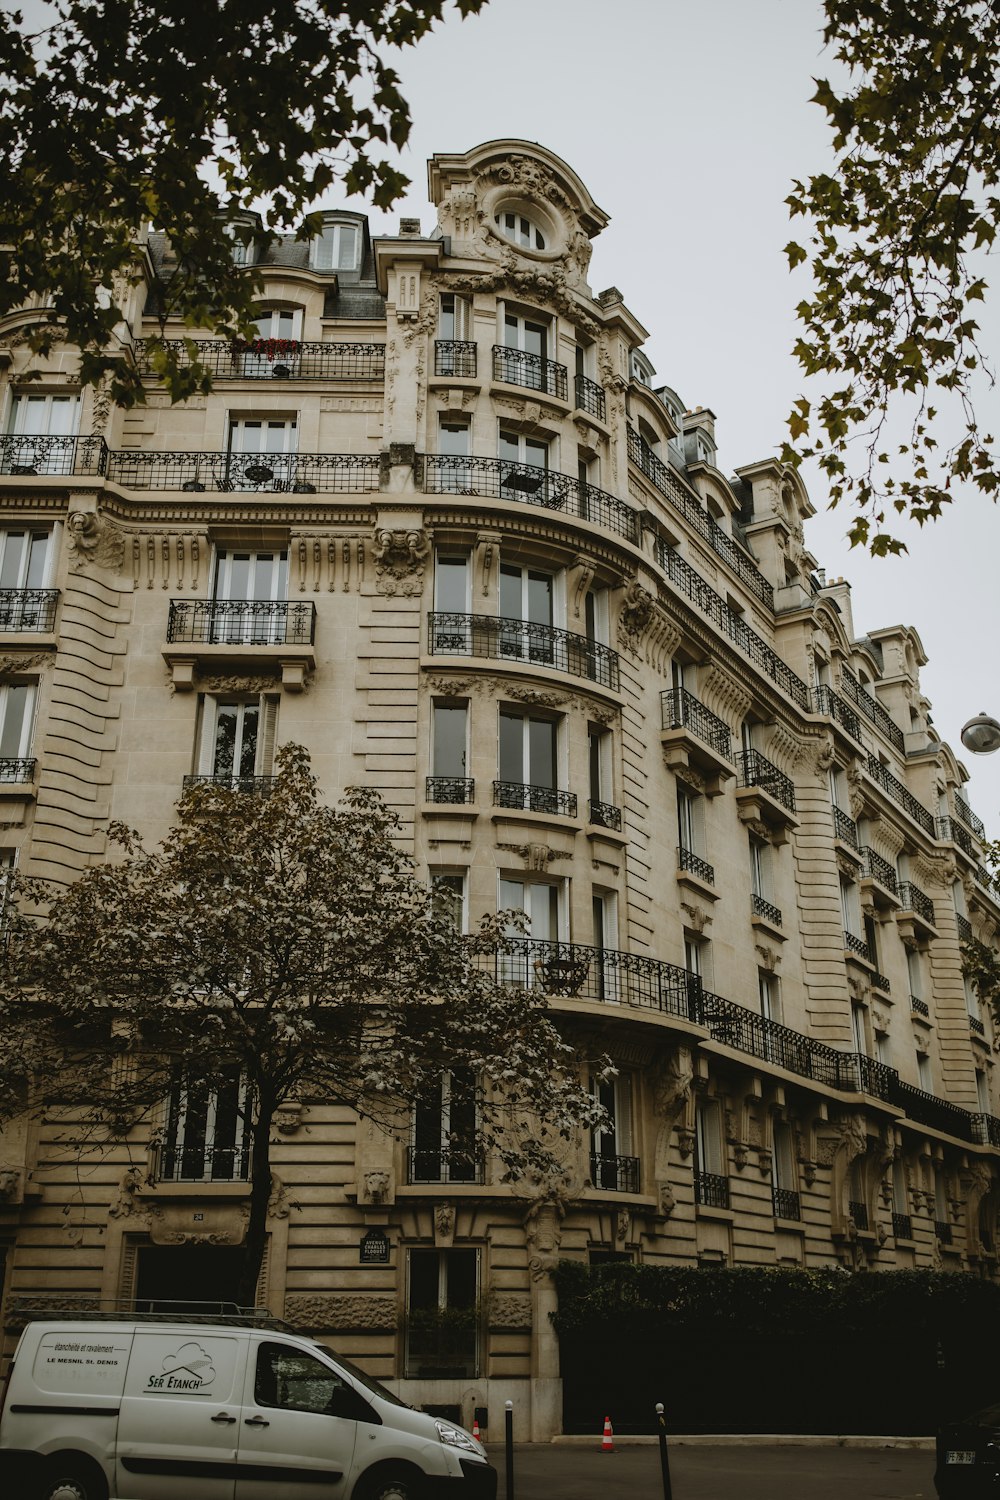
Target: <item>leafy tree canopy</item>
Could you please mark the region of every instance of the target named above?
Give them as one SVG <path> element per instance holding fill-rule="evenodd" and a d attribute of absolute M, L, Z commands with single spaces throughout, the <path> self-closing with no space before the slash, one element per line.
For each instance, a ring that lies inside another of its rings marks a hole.
<path fill-rule="evenodd" d="M 391 206 L 408 182 L 378 149 L 405 145 L 411 121 L 398 76 L 379 53 L 417 42 L 448 9 L 447 0 L 227 0 L 219 5 L 177 0 L 56 0 L 52 25 L 32 33 L 19 11 L 0 13 L 0 243 L 6 247 L 0 286 L 0 316 L 30 301 L 47 313 L 30 335 L 35 352 L 47 353 L 58 338 L 79 346 L 83 382 L 109 378 L 114 398 L 127 405 L 142 400 L 141 385 L 130 365 L 114 354 L 123 303 L 142 266 L 136 233 L 150 222 L 169 235 L 179 266 L 164 291 L 162 312 L 192 327 L 251 337 L 257 278 L 233 265 L 232 240 L 223 232 L 218 181 L 227 215 L 264 208 L 266 238 L 281 228 L 311 229 L 303 211 L 337 181 L 345 193 L 368 193 L 378 206 Z M 208 373 L 161 352 L 161 374 L 175 400 L 209 386 Z M 479 11 L 486 0 L 453 0 L 461 16 Z"/>
<path fill-rule="evenodd" d="M 306 751 L 290 744 L 277 753 L 277 775 L 266 798 L 211 785 L 192 787 L 181 799 L 177 824 L 152 853 L 121 825 L 111 829 L 121 857 L 92 868 L 66 890 L 23 879 L 13 894 L 0 987 L 0 1018 L 8 1051 L 0 1088 L 1 1113 L 70 1111 L 65 1134 L 83 1148 L 125 1139 L 137 1124 L 161 1118 L 164 1101 L 181 1076 L 188 1090 L 222 1089 L 239 1073 L 245 1090 L 244 1117 L 251 1133 L 252 1189 L 243 1302 L 252 1302 L 264 1242 L 272 1123 L 283 1103 L 349 1107 L 388 1130 L 408 1134 L 410 1101 L 438 1090 L 446 1068 L 475 1094 L 477 1126 L 454 1146 L 466 1158 L 494 1154 L 510 1176 L 538 1180 L 563 1172 L 566 1143 L 578 1128 L 605 1120 L 584 1079 L 584 1062 L 553 1025 L 540 990 L 501 982 L 508 916 L 487 917 L 469 937 L 456 933 L 453 913 L 417 876 L 399 841 L 396 820 L 373 792 L 353 790 L 338 809 L 322 804 Z M 603 1076 L 605 1058 L 589 1064 Z"/>
<path fill-rule="evenodd" d="M 785 247 L 791 267 L 808 262 L 814 289 L 797 309 L 801 330 L 794 350 L 806 375 L 820 377 L 826 393 L 813 404 L 803 396 L 793 405 L 784 457 L 791 463 L 814 457 L 830 486 L 831 503 L 852 505 L 850 539 L 879 555 L 906 549 L 885 527 L 894 512 L 924 523 L 938 518 L 963 483 L 995 498 L 1000 480 L 992 434 L 977 421 L 974 396 L 992 380 L 980 348 L 977 309 L 988 291 L 978 266 L 996 240 L 1000 218 L 1000 8 L 995 0 L 825 0 L 825 39 L 849 73 L 844 88 L 819 79 L 815 100 L 828 112 L 837 158 L 834 170 L 794 184 L 789 210 L 811 224 L 809 239 Z"/>

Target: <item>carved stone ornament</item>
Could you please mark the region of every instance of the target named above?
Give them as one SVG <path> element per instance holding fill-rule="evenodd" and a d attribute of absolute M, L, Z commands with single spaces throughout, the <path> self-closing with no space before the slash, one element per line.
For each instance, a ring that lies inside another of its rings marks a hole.
<path fill-rule="evenodd" d="M 635 651 L 638 647 L 638 641 L 651 622 L 654 612 L 655 602 L 652 596 L 635 579 L 625 580 L 625 590 L 619 614 L 619 632 L 625 639 L 626 646 Z"/>
<path fill-rule="evenodd" d="M 773 1159 L 772 1153 L 770 1149 L 762 1148 L 758 1152 L 758 1165 L 761 1176 L 766 1177 L 770 1176 L 772 1171 Z"/>
<path fill-rule="evenodd" d="M 549 1198 L 533 1203 L 524 1218 L 529 1270 L 533 1281 L 540 1282 L 554 1271 L 558 1263 L 561 1240 L 561 1224 L 566 1211 L 562 1200 Z"/>
<path fill-rule="evenodd" d="M 6 653 L 0 656 L 0 674 L 6 674 L 33 671 L 45 666 L 51 666 L 55 659 L 51 650 L 28 653 Z"/>
<path fill-rule="evenodd" d="M 19 1200 L 22 1174 L 19 1168 L 4 1165 L 0 1165 L 0 1201 L 10 1204 Z"/>
<path fill-rule="evenodd" d="M 342 1332 L 354 1331 L 383 1332 L 394 1330 L 397 1325 L 397 1303 L 394 1295 L 382 1295 L 367 1292 L 356 1294 L 322 1295 L 286 1295 L 283 1317 L 299 1330 L 317 1333 L 333 1331 Z"/>
<path fill-rule="evenodd" d="M 666 1219 L 670 1218 L 676 1206 L 675 1196 L 670 1182 L 663 1182 L 659 1188 L 659 1212 Z"/>
<path fill-rule="evenodd" d="M 516 845 L 505 843 L 498 843 L 498 849 L 519 855 L 525 862 L 528 869 L 541 872 L 545 870 L 550 862 L 572 858 L 571 854 L 554 850 L 543 843 L 537 842 L 528 844 Z"/>
<path fill-rule="evenodd" d="M 532 1328 L 531 1303 L 530 1297 L 516 1294 L 492 1291 L 490 1295 L 488 1305 L 488 1324 L 491 1331 L 514 1332 L 526 1332 Z"/>
<path fill-rule="evenodd" d="M 145 1173 L 137 1166 L 132 1166 L 125 1171 L 119 1182 L 118 1192 L 108 1211 L 111 1218 L 123 1218 L 145 1212 L 145 1205 L 135 1197 L 145 1181 Z"/>
<path fill-rule="evenodd" d="M 741 1172 L 746 1168 L 748 1157 L 748 1148 L 743 1142 L 736 1142 L 733 1147 L 733 1160 L 736 1170 Z"/>
<path fill-rule="evenodd" d="M 291 1209 L 294 1205 L 288 1195 L 287 1190 L 277 1174 L 272 1172 L 271 1176 L 270 1191 L 267 1206 L 267 1216 L 271 1219 L 288 1218 Z"/>
<path fill-rule="evenodd" d="M 691 903 L 681 902 L 680 909 L 684 916 L 684 926 L 696 933 L 702 933 L 706 927 L 711 924 L 711 915 L 708 909 L 697 903 Z"/>
<path fill-rule="evenodd" d="M 695 1141 L 695 1136 L 694 1131 L 686 1127 L 677 1129 L 677 1143 L 679 1153 L 682 1159 L 686 1159 L 690 1157 L 694 1149 Z"/>
<path fill-rule="evenodd" d="M 364 1197 L 373 1204 L 379 1204 L 384 1201 L 389 1191 L 391 1179 L 387 1170 L 371 1170 L 364 1173 Z"/>
<path fill-rule="evenodd" d="M 436 1238 L 442 1240 L 450 1240 L 454 1235 L 456 1218 L 454 1206 L 448 1203 L 438 1203 L 434 1209 L 434 1225 Z"/>
<path fill-rule="evenodd" d="M 97 513 L 78 509 L 70 512 L 66 524 L 70 572 L 79 572 L 88 567 L 93 566 L 116 572 L 121 570 L 124 554 L 124 535 L 112 522 Z"/>
<path fill-rule="evenodd" d="M 528 703 L 535 706 L 550 709 L 564 708 L 569 701 L 567 695 L 555 692 L 550 692 L 538 689 L 528 684 L 511 683 L 504 686 L 504 696 Z"/>
<path fill-rule="evenodd" d="M 616 1216 L 616 1220 L 615 1237 L 617 1242 L 622 1243 L 627 1242 L 631 1228 L 631 1216 L 628 1209 L 620 1209 Z"/>
<path fill-rule="evenodd" d="M 833 742 L 828 742 L 821 745 L 817 752 L 814 763 L 817 774 L 825 774 L 830 768 L 834 761 L 835 753 Z"/>
<path fill-rule="evenodd" d="M 380 594 L 414 596 L 422 593 L 424 569 L 431 552 L 431 542 L 423 530 L 376 528 L 374 535 L 373 552 L 376 568 L 376 588 Z"/>

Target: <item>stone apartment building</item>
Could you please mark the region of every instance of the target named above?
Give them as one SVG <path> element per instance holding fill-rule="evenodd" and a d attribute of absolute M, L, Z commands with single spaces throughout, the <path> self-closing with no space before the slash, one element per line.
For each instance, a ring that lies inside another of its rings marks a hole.
<path fill-rule="evenodd" d="M 506 976 L 544 989 L 564 1025 L 598 1039 L 620 1070 L 600 1091 L 614 1127 L 567 1147 L 561 1182 L 532 1191 L 448 1150 L 450 1079 L 395 1140 L 305 1101 L 281 1116 L 262 1302 L 299 1327 L 326 1336 L 414 1402 L 471 1412 L 515 1399 L 519 1433 L 541 1439 L 560 1427 L 560 1387 L 550 1271 L 559 1257 L 712 1266 L 948 1267 L 996 1276 L 1000 1138 L 991 1022 L 961 973 L 962 938 L 994 939 L 1000 914 L 981 869 L 982 825 L 962 796 L 966 772 L 934 732 L 918 675 L 925 659 L 917 631 L 901 624 L 857 634 L 846 582 L 827 583 L 803 539 L 813 506 L 797 475 L 772 458 L 720 471 L 713 415 L 660 384 L 641 347 L 648 334 L 614 286 L 595 295 L 586 281 L 592 241 L 608 221 L 573 170 L 542 146 L 506 139 L 430 160 L 434 230 L 403 219 L 397 237 L 372 238 L 364 216 L 331 210 L 313 241 L 281 240 L 263 259 L 258 341 L 201 343 L 216 378 L 212 393 L 173 407 L 150 374 L 146 406 L 123 412 L 74 383 L 71 349 L 40 362 L 25 347 L 30 308 L 0 324 L 0 856 L 60 883 L 105 857 L 109 818 L 160 838 L 187 777 L 213 777 L 264 793 L 276 743 L 305 743 L 329 800 L 364 781 L 396 809 L 422 871 L 454 892 L 466 923 L 499 906 L 524 909 L 531 932 L 504 961 Z M 165 1100 L 158 1145 L 75 1161 L 44 1124 L 14 1125 L 0 1135 L 0 1228 L 8 1309 L 42 1301 L 224 1296 L 245 1222 L 246 1160 L 236 1078 L 228 1092 Z M 123 356 L 146 368 L 155 283 L 171 273 L 170 245 L 154 233 L 121 333 Z M 234 230 L 234 256 L 257 262 L 251 217 Z"/>

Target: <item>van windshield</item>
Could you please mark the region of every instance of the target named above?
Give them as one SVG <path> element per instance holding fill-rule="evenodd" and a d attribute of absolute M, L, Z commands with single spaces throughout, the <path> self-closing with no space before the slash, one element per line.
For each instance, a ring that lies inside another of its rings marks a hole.
<path fill-rule="evenodd" d="M 360 1384 L 374 1394 L 393 1405 L 407 1409 L 412 1409 L 409 1405 L 352 1362 L 326 1345 L 317 1342 L 316 1347 L 331 1358 Z"/>

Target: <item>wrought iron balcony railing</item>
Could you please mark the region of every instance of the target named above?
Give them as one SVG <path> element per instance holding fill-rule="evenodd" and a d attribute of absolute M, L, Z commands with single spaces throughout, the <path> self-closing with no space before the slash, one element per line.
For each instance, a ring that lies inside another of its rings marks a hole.
<path fill-rule="evenodd" d="M 910 1119 L 968 1141 L 974 1140 L 973 1116 L 962 1108 L 897 1078 L 894 1087 L 891 1102 L 901 1105 Z"/>
<path fill-rule="evenodd" d="M 162 1145 L 155 1150 L 152 1174 L 154 1181 L 191 1182 L 249 1181 L 251 1160 L 250 1150 L 244 1146 L 216 1147 L 210 1143 L 193 1147 Z"/>
<path fill-rule="evenodd" d="M 542 357 L 536 354 L 502 345 L 493 345 L 493 379 L 555 397 L 564 401 L 568 400 L 568 371 L 565 365 Z"/>
<path fill-rule="evenodd" d="M 803 709 L 809 711 L 809 689 L 766 642 L 747 625 L 743 615 L 729 606 L 672 547 L 659 540 L 657 547 L 657 560 L 671 582 L 702 611 L 773 681 L 778 685 Z"/>
<path fill-rule="evenodd" d="M 737 758 L 739 770 L 739 787 L 758 786 L 793 815 L 796 810 L 794 785 L 789 777 L 783 773 L 759 751 L 751 749 L 739 752 Z"/>
<path fill-rule="evenodd" d="M 872 973 L 870 982 L 873 988 L 887 994 L 891 992 L 891 987 L 889 978 L 876 970 Z"/>
<path fill-rule="evenodd" d="M 585 412 L 603 422 L 606 422 L 606 401 L 603 386 L 579 373 L 575 378 L 575 400 L 577 409 Z"/>
<path fill-rule="evenodd" d="M 576 794 L 548 787 L 503 781 L 493 781 L 493 804 L 498 807 L 573 817 L 577 816 L 578 800 Z"/>
<path fill-rule="evenodd" d="M 684 846 L 678 846 L 677 850 L 678 864 L 680 870 L 692 873 L 707 883 L 714 885 L 715 881 L 714 867 L 708 862 Z"/>
<path fill-rule="evenodd" d="M 970 1116 L 973 1129 L 973 1138 L 977 1143 L 996 1147 L 1000 1147 L 1000 1119 L 986 1113 Z"/>
<path fill-rule="evenodd" d="M 695 1198 L 696 1203 L 702 1206 L 723 1209 L 728 1209 L 730 1205 L 729 1184 L 728 1178 L 723 1175 L 696 1170 L 694 1174 Z"/>
<path fill-rule="evenodd" d="M 962 942 L 969 942 L 973 941 L 974 935 L 972 925 L 968 918 L 962 914 L 956 912 L 956 924 L 959 937 Z"/>
<path fill-rule="evenodd" d="M 477 495 L 537 506 L 602 526 L 637 544 L 639 533 L 638 513 L 633 507 L 602 490 L 569 475 L 538 466 L 492 458 L 448 455 L 424 455 L 424 492 L 435 494 Z"/>
<path fill-rule="evenodd" d="M 635 1194 L 639 1192 L 639 1159 L 633 1156 L 597 1154 L 592 1153 L 590 1157 L 590 1179 L 593 1187 L 599 1190 Z"/>
<path fill-rule="evenodd" d="M 986 840 L 986 830 L 983 821 L 973 812 L 965 799 L 957 791 L 954 795 L 955 808 L 957 815 L 980 840 Z"/>
<path fill-rule="evenodd" d="M 949 1222 L 942 1220 L 935 1220 L 935 1235 L 940 1242 L 946 1244 L 951 1244 L 953 1239 L 953 1233 L 952 1226 Z"/>
<path fill-rule="evenodd" d="M 841 684 L 843 692 L 880 731 L 901 754 L 904 750 L 904 739 L 902 731 L 875 697 L 868 693 L 853 673 L 846 666 L 841 672 Z"/>
<path fill-rule="evenodd" d="M 862 958 L 869 964 L 873 964 L 874 962 L 868 943 L 866 939 L 845 929 L 844 934 L 844 946 L 847 951 Z"/>
<path fill-rule="evenodd" d="M 215 773 L 200 775 L 188 775 L 183 778 L 183 790 L 197 786 L 212 786 L 266 798 L 270 794 L 275 778 L 271 775 L 246 775 L 227 773 Z"/>
<path fill-rule="evenodd" d="M 976 843 L 972 836 L 956 819 L 949 817 L 941 817 L 936 820 L 937 836 L 938 840 L 948 840 L 955 843 L 973 860 L 978 860 L 980 856 Z"/>
<path fill-rule="evenodd" d="M 867 772 L 874 782 L 926 832 L 933 837 L 935 832 L 935 821 L 932 815 L 887 768 L 876 756 L 868 755 L 866 765 Z"/>
<path fill-rule="evenodd" d="M 547 667 L 616 691 L 619 685 L 619 656 L 614 650 L 580 635 L 554 627 L 506 617 L 432 612 L 429 616 L 429 645 L 431 655 L 455 655 Z"/>
<path fill-rule="evenodd" d="M 916 1014 L 929 1018 L 929 1006 L 925 1001 L 918 997 L 911 995 L 910 1000 L 911 1011 Z"/>
<path fill-rule="evenodd" d="M 457 378 L 475 378 L 477 374 L 477 346 L 473 341 L 435 340 L 434 375 Z"/>
<path fill-rule="evenodd" d="M 782 927 L 782 912 L 774 905 L 756 893 L 751 893 L 752 914 L 769 922 L 774 926 Z"/>
<path fill-rule="evenodd" d="M 683 515 L 688 523 L 728 565 L 755 597 L 769 609 L 773 609 L 773 588 L 750 557 L 708 512 L 697 498 L 685 488 L 669 468 L 648 446 L 630 425 L 627 429 L 628 456 L 678 512 Z"/>
<path fill-rule="evenodd" d="M 690 692 L 682 687 L 661 691 L 661 723 L 664 730 L 680 728 L 688 728 L 699 738 L 727 759 L 732 760 L 731 730 L 724 721 L 709 710 Z"/>
<path fill-rule="evenodd" d="M 425 783 L 425 795 L 427 802 L 442 804 L 465 804 L 475 802 L 475 782 L 473 778 L 439 777 L 427 776 Z"/>
<path fill-rule="evenodd" d="M 110 451 L 103 439 L 95 436 L 56 436 L 40 434 L 21 434 L 0 437 L 0 474 L 29 476 L 42 475 L 75 475 L 102 476 L 106 471 Z"/>
<path fill-rule="evenodd" d="M 834 720 L 856 741 L 861 742 L 861 730 L 860 721 L 856 713 L 833 689 L 826 685 L 821 685 L 813 689 L 813 711 L 818 714 L 822 714 Z"/>
<path fill-rule="evenodd" d="M 893 1235 L 896 1240 L 909 1240 L 913 1238 L 911 1215 L 899 1213 L 892 1213 L 892 1222 Z"/>
<path fill-rule="evenodd" d="M 935 917 L 933 901 L 917 886 L 911 881 L 900 881 L 898 889 L 902 910 L 915 912 L 926 923 L 933 926 Z"/>
<path fill-rule="evenodd" d="M 603 947 L 525 938 L 510 940 L 493 960 L 497 978 L 504 982 L 543 989 L 547 994 L 637 1007 L 699 1023 L 703 1020 L 703 993 L 701 982 L 684 968 L 653 958 Z"/>
<path fill-rule="evenodd" d="M 433 1184 L 460 1183 L 482 1184 L 484 1180 L 484 1165 L 481 1159 L 453 1148 L 428 1149 L 411 1145 L 407 1150 L 407 1180 L 409 1184 L 429 1183 Z"/>
<path fill-rule="evenodd" d="M 798 1221 L 801 1217 L 800 1204 L 800 1196 L 798 1192 L 774 1186 L 772 1190 L 772 1202 L 774 1216 L 781 1219 Z"/>
<path fill-rule="evenodd" d="M 850 1200 L 848 1204 L 849 1213 L 857 1230 L 864 1232 L 869 1231 L 869 1215 L 867 1206 L 864 1202 L 857 1200 Z"/>
<path fill-rule="evenodd" d="M 969 1021 L 970 1031 L 980 1036 L 985 1036 L 985 1025 L 981 1018 L 969 1012 Z"/>
<path fill-rule="evenodd" d="M 860 847 L 857 824 L 847 813 L 837 806 L 833 804 L 832 809 L 835 836 L 860 853 Z"/>
<path fill-rule="evenodd" d="M 864 872 L 866 877 L 877 882 L 894 895 L 899 896 L 898 883 L 896 871 L 889 861 L 867 845 L 860 850 L 864 857 Z"/>
<path fill-rule="evenodd" d="M 25 758 L 21 757 L 13 758 L 0 758 L 0 782 L 24 784 L 34 781 L 36 762 L 35 758 Z"/>
<path fill-rule="evenodd" d="M 59 597 L 59 590 L 19 589 L 1 589 L 0 594 L 0 632 L 7 633 L 25 632 L 46 633 L 54 629 L 55 615 Z"/>
<path fill-rule="evenodd" d="M 378 454 L 281 453 L 275 452 L 250 453 L 125 450 L 112 452 L 108 457 L 107 477 L 125 488 L 141 490 L 176 490 L 192 493 L 210 490 L 223 492 L 356 493 L 378 490 L 380 458 Z"/>
<path fill-rule="evenodd" d="M 195 357 L 217 380 L 289 380 L 318 379 L 334 381 L 382 381 L 385 373 L 385 345 L 380 343 L 344 342 L 304 342 L 292 339 L 262 338 L 252 341 L 193 340 Z M 149 340 L 136 347 L 138 369 L 142 375 L 155 375 L 151 358 L 157 345 L 176 355 L 184 368 L 191 364 L 189 340 Z"/>
<path fill-rule="evenodd" d="M 588 802 L 588 820 L 592 826 L 602 827 L 615 832 L 621 832 L 622 818 L 621 809 L 613 805 L 591 799 Z"/>
<path fill-rule="evenodd" d="M 258 601 L 170 600 L 167 630 L 167 643 L 273 646 L 313 644 L 317 607 L 311 602 Z"/>

